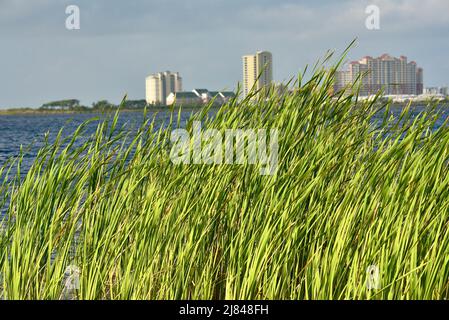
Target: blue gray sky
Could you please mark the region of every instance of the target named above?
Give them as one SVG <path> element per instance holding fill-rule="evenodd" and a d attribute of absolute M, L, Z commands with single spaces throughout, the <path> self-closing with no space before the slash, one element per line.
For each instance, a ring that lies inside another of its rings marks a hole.
<path fill-rule="evenodd" d="M 234 88 L 242 76 L 241 56 L 261 49 L 273 52 L 275 81 L 282 81 L 295 75 L 308 64 L 312 64 L 329 49 L 341 53 L 354 38 L 358 39 L 356 46 L 350 51 L 348 60 L 356 60 L 366 55 L 378 56 L 384 53 L 407 56 L 423 67 L 426 86 L 449 84 L 449 0 L 347 0 L 329 1 L 257 0 L 70 0 L 0 0 L 0 108 L 13 107 L 37 107 L 48 101 L 69 98 L 78 98 L 86 105 L 103 98 L 117 103 L 126 92 L 130 99 L 144 99 L 144 79 L 148 74 L 163 70 L 179 71 L 184 80 L 184 90 L 202 87 L 217 90 Z M 65 28 L 66 6 L 78 5 L 81 11 L 81 30 L 71 32 Z M 371 3 L 380 7 L 380 30 L 371 31 L 365 28 L 366 8 Z"/>

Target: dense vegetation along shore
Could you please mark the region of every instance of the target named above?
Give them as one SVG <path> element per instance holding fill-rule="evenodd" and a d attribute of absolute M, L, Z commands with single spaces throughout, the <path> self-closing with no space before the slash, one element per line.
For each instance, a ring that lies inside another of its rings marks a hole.
<path fill-rule="evenodd" d="M 431 130 L 437 116 L 432 108 L 412 119 L 406 107 L 399 118 L 390 117 L 387 104 L 384 119 L 373 124 L 370 120 L 377 111 L 376 101 L 353 104 L 354 97 L 331 92 L 336 68 L 330 70 L 318 69 L 308 82 L 297 81 L 295 92 L 286 96 L 270 95 L 267 99 L 232 101 L 222 106 L 213 118 L 209 118 L 207 107 L 192 117 L 186 127 L 190 132 L 194 120 L 202 120 L 203 126 L 223 131 L 230 128 L 279 130 L 278 168 L 275 175 L 261 176 L 258 164 L 211 165 L 173 164 L 170 159 L 170 134 L 179 124 L 176 112 L 171 126 L 155 130 L 152 118 L 147 119 L 138 131 L 131 134 L 116 127 L 116 117 L 99 122 L 97 132 L 80 146 L 74 143 L 83 137 L 83 125 L 65 141 L 58 139 L 42 147 L 26 177 L 20 177 L 20 158 L 0 171 L 0 207 L 5 208 L 0 236 L 0 294 L 6 299 L 59 299 L 65 296 L 64 281 L 67 268 L 78 270 L 79 287 L 72 295 L 78 299 L 449 299 L 449 228 L 449 127 L 446 122 L 436 130 Z M 366 272 L 377 268 L 379 277 L 375 285 L 367 286 L 370 275 Z"/>
<path fill-rule="evenodd" d="M 94 109 L 82 110 L 46 110 L 26 108 L 9 109 L 5 110 L 0 110 L 0 115 L 24 115 L 22 116 L 31 115 L 40 115 L 77 114 L 90 114 L 107 113 L 114 114 L 119 108 L 115 109 L 111 109 L 101 110 Z M 170 109 L 166 107 L 155 106 L 147 109 L 152 111 L 165 112 L 170 111 Z M 120 112 L 141 112 L 145 111 L 145 108 L 139 109 L 132 109 L 120 108 Z M 193 109 L 197 110 L 201 108 L 195 107 L 190 107 L 182 109 Z"/>
<path fill-rule="evenodd" d="M 179 110 L 180 107 L 184 110 L 198 110 L 203 107 L 196 105 L 180 106 L 148 105 L 145 100 L 125 100 L 120 106 L 112 104 L 105 100 L 100 101 L 95 103 L 90 107 L 80 105 L 78 100 L 63 100 L 61 101 L 57 101 L 45 104 L 38 108 L 18 108 L 0 109 L 0 115 L 25 115 L 68 114 L 111 113 L 115 113 L 119 108 L 121 112 L 142 112 L 146 109 L 154 111 L 162 111 L 166 112 L 172 109 Z M 214 105 L 213 108 L 216 109 L 220 106 Z"/>

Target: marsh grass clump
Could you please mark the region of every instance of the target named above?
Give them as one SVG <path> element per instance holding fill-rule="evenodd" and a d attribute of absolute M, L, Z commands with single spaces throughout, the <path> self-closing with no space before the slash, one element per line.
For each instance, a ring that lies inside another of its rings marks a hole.
<path fill-rule="evenodd" d="M 449 235 L 449 177 L 448 173 L 449 133 L 447 122 L 435 129 L 435 123 L 441 115 L 431 108 L 412 118 L 406 106 L 400 117 L 391 117 L 388 104 L 382 105 L 377 99 L 363 102 L 357 100 L 357 83 L 349 88 L 350 94 L 331 91 L 337 67 L 327 68 L 317 66 L 309 80 L 297 79 L 292 92 L 280 94 L 272 90 L 266 96 L 232 100 L 210 117 L 209 106 L 192 116 L 185 127 L 190 131 L 193 121 L 202 121 L 204 127 L 219 129 L 279 129 L 277 174 L 262 176 L 257 164 L 229 165 L 174 165 L 170 159 L 170 132 L 181 125 L 180 114 L 173 111 L 170 123 L 157 129 L 154 119 L 147 115 L 139 130 L 131 132 L 116 126 L 119 115 L 99 122 L 96 132 L 79 144 L 85 124 L 65 140 L 61 135 L 40 150 L 30 170 L 22 178 L 20 157 L 0 170 L 0 203 L 4 209 L 0 241 L 0 296 L 6 299 L 62 299 L 64 295 L 64 279 L 67 267 L 79 267 L 79 284 L 74 293 L 75 299 L 444 299 L 449 297 Z M 372 265 L 379 269 L 378 288 L 367 288 L 367 271 Z M 383 115 L 377 122 L 372 119 L 380 111 Z"/>

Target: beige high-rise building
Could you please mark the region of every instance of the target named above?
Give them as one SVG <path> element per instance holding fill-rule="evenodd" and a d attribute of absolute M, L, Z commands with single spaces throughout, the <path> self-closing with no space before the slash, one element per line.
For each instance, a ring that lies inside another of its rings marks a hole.
<path fill-rule="evenodd" d="M 167 97 L 172 93 L 182 91 L 182 79 L 177 72 L 173 73 L 169 71 L 161 72 L 151 75 L 146 78 L 146 100 L 148 104 L 158 105 L 157 104 L 163 105 L 167 105 Z"/>
<path fill-rule="evenodd" d="M 243 61 L 243 92 L 244 96 L 248 95 L 252 89 L 257 90 L 267 87 L 272 84 L 273 78 L 273 68 L 272 53 L 265 51 L 260 51 L 253 55 L 246 55 L 242 57 Z"/>

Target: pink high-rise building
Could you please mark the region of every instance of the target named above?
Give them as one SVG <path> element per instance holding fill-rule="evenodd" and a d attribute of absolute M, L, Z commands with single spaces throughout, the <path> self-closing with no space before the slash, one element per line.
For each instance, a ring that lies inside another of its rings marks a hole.
<path fill-rule="evenodd" d="M 347 70 L 337 72 L 335 86 L 335 90 L 338 91 L 344 88 L 349 84 L 360 81 L 360 96 L 367 96 L 376 94 L 382 89 L 384 95 L 417 95 L 422 94 L 423 88 L 423 69 L 418 67 L 415 61 L 408 62 L 406 56 L 400 56 L 399 58 L 393 57 L 387 54 L 383 54 L 382 56 L 375 58 L 367 55 L 360 60 L 350 62 Z"/>

